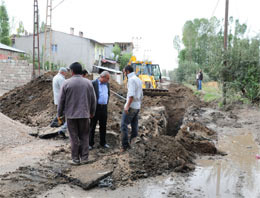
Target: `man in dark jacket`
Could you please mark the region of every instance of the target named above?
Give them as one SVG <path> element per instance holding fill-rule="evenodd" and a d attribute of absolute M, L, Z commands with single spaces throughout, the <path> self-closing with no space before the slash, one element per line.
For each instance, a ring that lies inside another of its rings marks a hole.
<path fill-rule="evenodd" d="M 92 118 L 94 116 L 96 108 L 96 98 L 94 89 L 91 81 L 81 76 L 82 71 L 82 67 L 77 61 L 70 66 L 72 73 L 72 77 L 64 82 L 61 90 L 60 97 L 58 105 L 58 120 L 61 116 L 65 115 L 67 122 L 70 137 L 71 147 L 72 165 L 86 164 L 88 162 L 89 146 L 89 118 Z"/>
<path fill-rule="evenodd" d="M 201 90 L 202 89 L 202 85 L 203 75 L 202 70 L 200 70 L 198 76 L 198 90 Z"/>
<path fill-rule="evenodd" d="M 99 122 L 100 141 L 100 145 L 105 148 L 109 148 L 109 146 L 106 142 L 106 135 L 107 115 L 107 108 L 109 100 L 110 92 L 110 87 L 108 82 L 110 77 L 110 76 L 109 72 L 105 71 L 103 71 L 100 75 L 100 77 L 92 82 L 96 95 L 96 99 L 97 103 L 95 115 L 91 120 L 91 126 L 89 148 L 93 150 L 94 143 L 95 131 L 97 122 Z"/>

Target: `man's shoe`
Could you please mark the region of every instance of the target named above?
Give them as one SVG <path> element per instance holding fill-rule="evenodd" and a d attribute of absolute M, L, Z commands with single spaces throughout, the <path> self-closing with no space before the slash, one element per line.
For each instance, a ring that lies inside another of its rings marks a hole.
<path fill-rule="evenodd" d="M 130 145 L 127 146 L 123 146 L 120 151 L 120 152 L 124 152 L 132 148 L 131 147 Z"/>
<path fill-rule="evenodd" d="M 58 131 L 58 134 L 64 138 L 66 138 L 65 132 L 61 131 Z"/>
<path fill-rule="evenodd" d="M 56 122 L 52 122 L 50 125 L 50 127 L 55 128 L 59 127 L 59 124 Z"/>
<path fill-rule="evenodd" d="M 71 160 L 69 163 L 74 166 L 76 166 L 80 165 L 80 161 L 78 160 Z"/>
<path fill-rule="evenodd" d="M 88 164 L 90 162 L 87 160 L 81 160 L 80 164 L 83 165 Z"/>
<path fill-rule="evenodd" d="M 101 147 L 105 148 L 109 148 L 111 147 L 107 144 L 106 144 Z"/>

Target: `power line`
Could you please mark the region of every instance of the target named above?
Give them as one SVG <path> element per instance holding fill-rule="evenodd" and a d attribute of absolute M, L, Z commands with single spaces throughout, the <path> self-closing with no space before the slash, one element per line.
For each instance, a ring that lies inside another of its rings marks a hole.
<path fill-rule="evenodd" d="M 213 17 L 217 8 L 219 4 L 219 1 L 221 0 L 218 0 L 216 5 L 212 13 L 211 18 Z"/>
<path fill-rule="evenodd" d="M 52 10 L 53 10 L 65 1 L 66 0 L 62 0 L 62 1 L 55 6 L 54 6 Z"/>

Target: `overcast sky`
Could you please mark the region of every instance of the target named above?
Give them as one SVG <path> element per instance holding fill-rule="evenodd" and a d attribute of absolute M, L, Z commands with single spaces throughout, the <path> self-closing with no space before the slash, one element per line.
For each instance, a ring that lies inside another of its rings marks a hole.
<path fill-rule="evenodd" d="M 213 15 L 219 18 L 224 18 L 225 0 L 131 0 L 64 0 L 65 1 L 53 10 L 52 29 L 69 33 L 70 27 L 75 27 L 75 35 L 80 31 L 84 31 L 84 36 L 102 42 L 127 42 L 132 41 L 133 37 L 138 39 L 140 49 L 137 55 L 139 59 L 148 58 L 161 65 L 161 67 L 169 70 L 177 67 L 177 53 L 173 46 L 173 39 L 175 35 L 181 35 L 183 26 L 186 21 L 196 18 L 211 18 Z M 230 6 L 229 15 L 243 22 L 247 23 L 251 34 L 255 34 L 260 31 L 260 24 L 259 20 L 260 16 L 260 0 L 229 0 Z M 23 21 L 26 30 L 32 33 L 33 21 L 33 0 L 5 0 L 10 19 L 14 18 L 17 26 L 19 21 Z M 46 4 L 47 0 L 38 0 L 40 13 L 40 21 L 45 21 L 46 16 Z M 62 0 L 53 0 L 53 7 L 62 1 Z"/>

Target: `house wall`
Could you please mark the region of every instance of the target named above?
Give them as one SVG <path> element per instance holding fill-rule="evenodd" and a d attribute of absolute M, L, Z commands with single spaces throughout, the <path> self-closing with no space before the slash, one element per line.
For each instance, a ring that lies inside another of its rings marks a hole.
<path fill-rule="evenodd" d="M 88 54 L 89 54 L 88 58 L 87 62 L 88 60 L 88 65 L 90 65 L 89 71 L 92 72 L 93 70 L 93 66 L 95 63 L 95 42 L 94 42 L 90 40 L 88 41 L 89 43 L 89 49 Z"/>
<path fill-rule="evenodd" d="M 133 46 L 134 45 L 131 44 L 127 45 L 127 50 L 126 48 L 125 53 L 133 53 Z"/>
<path fill-rule="evenodd" d="M 133 53 L 133 43 L 124 43 L 116 42 L 115 44 L 119 45 L 120 48 L 122 53 Z"/>
<path fill-rule="evenodd" d="M 113 49 L 113 48 L 116 44 L 119 45 L 120 49 L 121 49 L 121 53 L 133 53 L 133 44 L 131 43 L 121 43 L 115 42 L 117 43 L 104 43 L 105 46 L 106 44 L 105 49 L 105 57 L 108 58 L 114 58 L 112 57 Z"/>
<path fill-rule="evenodd" d="M 97 43 L 95 43 L 95 60 L 98 61 L 100 56 L 102 57 L 100 58 L 104 58 L 105 54 L 105 49 L 104 45 L 101 45 Z"/>
<path fill-rule="evenodd" d="M 113 45 L 115 44 L 104 44 L 106 45 L 105 48 L 105 58 L 114 58 L 112 57 L 113 49 Z"/>
<path fill-rule="evenodd" d="M 30 64 L 25 60 L 12 60 L 9 59 L 5 60 L 0 60 L 0 89 L 3 90 L 10 90 L 18 86 L 24 85 L 25 84 L 29 82 L 32 78 L 32 68 L 33 70 L 32 64 Z"/>
<path fill-rule="evenodd" d="M 11 51 L 2 49 L 0 49 L 0 60 L 9 60 L 7 59 L 18 60 L 20 58 L 21 54 L 21 53 Z"/>
<path fill-rule="evenodd" d="M 81 63 L 85 66 L 88 71 L 92 72 L 92 67 L 95 61 L 95 42 L 89 39 L 82 37 L 61 32 L 56 31 L 52 31 L 52 43 L 54 47 L 52 49 L 52 62 L 61 66 L 65 66 L 67 67 L 72 63 L 77 61 Z M 33 40 L 32 34 L 31 36 L 26 36 L 15 38 L 15 42 L 14 47 L 32 55 L 33 48 L 32 44 Z M 44 45 L 44 33 L 39 33 L 40 47 L 40 51 L 41 63 L 42 61 L 43 53 L 42 53 Z M 50 48 L 48 46 L 47 51 L 48 56 Z"/>
<path fill-rule="evenodd" d="M 68 66 L 74 62 L 79 62 L 83 64 L 89 70 L 90 70 L 92 66 L 91 61 L 87 61 L 90 59 L 92 55 L 90 51 L 91 51 L 90 43 L 88 39 L 80 37 L 62 33 L 63 32 L 53 32 L 53 37 L 52 35 L 53 41 L 53 45 L 57 45 L 57 51 L 52 51 L 53 62 L 64 66 Z"/>
<path fill-rule="evenodd" d="M 32 57 L 33 47 L 33 37 L 31 36 L 23 36 L 21 37 L 17 37 L 15 38 L 15 42 L 13 46 L 13 47 L 26 52 L 26 53 L 31 55 Z M 40 34 L 39 40 L 40 44 L 40 46 L 41 46 L 43 45 L 44 41 L 44 34 Z M 42 51 L 41 47 L 40 48 L 40 51 Z"/>

